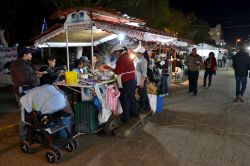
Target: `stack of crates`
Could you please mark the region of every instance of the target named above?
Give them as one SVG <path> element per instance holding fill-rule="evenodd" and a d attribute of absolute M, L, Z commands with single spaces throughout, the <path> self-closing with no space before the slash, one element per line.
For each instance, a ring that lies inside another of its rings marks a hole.
<path fill-rule="evenodd" d="M 75 130 L 76 132 L 85 133 L 92 133 L 96 132 L 99 128 L 98 121 L 98 112 L 95 107 L 92 101 L 84 101 L 77 103 L 74 105 L 75 115 Z"/>

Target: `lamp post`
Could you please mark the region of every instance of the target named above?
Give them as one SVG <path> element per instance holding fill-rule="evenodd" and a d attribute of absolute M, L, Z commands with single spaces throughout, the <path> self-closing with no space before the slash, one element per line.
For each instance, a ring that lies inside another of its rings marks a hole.
<path fill-rule="evenodd" d="M 241 41 L 241 39 L 239 38 L 237 39 L 236 40 L 236 50 L 238 47 L 238 43 L 242 42 Z"/>

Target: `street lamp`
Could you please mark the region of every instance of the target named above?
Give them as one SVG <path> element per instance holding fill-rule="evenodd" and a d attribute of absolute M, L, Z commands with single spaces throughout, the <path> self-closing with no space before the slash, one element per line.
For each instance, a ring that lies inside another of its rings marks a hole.
<path fill-rule="evenodd" d="M 238 47 L 238 43 L 242 42 L 241 41 L 241 39 L 239 38 L 237 39 L 236 40 L 236 50 Z"/>

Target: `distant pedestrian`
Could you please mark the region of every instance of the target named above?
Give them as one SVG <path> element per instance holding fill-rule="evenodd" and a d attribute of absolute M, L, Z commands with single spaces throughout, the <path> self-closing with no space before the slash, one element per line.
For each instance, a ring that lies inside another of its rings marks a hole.
<path fill-rule="evenodd" d="M 226 59 L 227 59 L 225 55 L 223 55 L 222 60 L 222 67 L 225 68 L 226 66 Z"/>
<path fill-rule="evenodd" d="M 244 46 L 242 44 L 239 49 L 239 51 L 233 58 L 233 67 L 235 72 L 236 86 L 236 97 L 234 100 L 234 102 L 244 102 L 243 96 L 246 88 L 247 82 L 248 71 L 250 66 L 250 58 L 248 53 L 244 50 Z"/>
<path fill-rule="evenodd" d="M 213 74 L 217 73 L 216 72 L 217 66 L 216 57 L 215 59 L 215 55 L 212 51 L 211 53 L 210 51 L 209 56 L 205 61 L 204 64 L 205 65 L 205 69 L 204 80 L 203 87 L 206 87 L 206 84 L 207 76 L 209 76 L 209 81 L 207 89 L 208 88 L 211 86 L 212 78 Z"/>
<path fill-rule="evenodd" d="M 197 49 L 193 47 L 192 52 L 189 56 L 188 55 L 184 63 L 186 64 L 188 68 L 188 72 L 189 88 L 189 93 L 193 93 L 196 97 L 198 90 L 197 92 L 197 87 L 199 74 L 200 66 L 202 65 L 203 61 L 202 62 L 202 57 L 197 54 Z"/>
<path fill-rule="evenodd" d="M 220 67 L 221 69 L 222 65 L 222 61 L 223 55 L 220 50 L 219 53 L 217 55 L 217 59 L 218 63 L 217 61 L 218 67 Z"/>

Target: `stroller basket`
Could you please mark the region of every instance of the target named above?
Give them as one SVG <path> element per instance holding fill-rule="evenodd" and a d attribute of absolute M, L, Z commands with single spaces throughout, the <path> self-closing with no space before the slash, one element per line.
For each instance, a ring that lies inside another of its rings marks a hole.
<path fill-rule="evenodd" d="M 63 129 L 67 127 L 66 126 L 65 124 L 61 122 L 61 123 L 50 125 L 48 129 L 47 127 L 45 130 L 46 131 L 50 134 L 54 134 L 54 133 L 58 132 L 58 131 Z"/>

